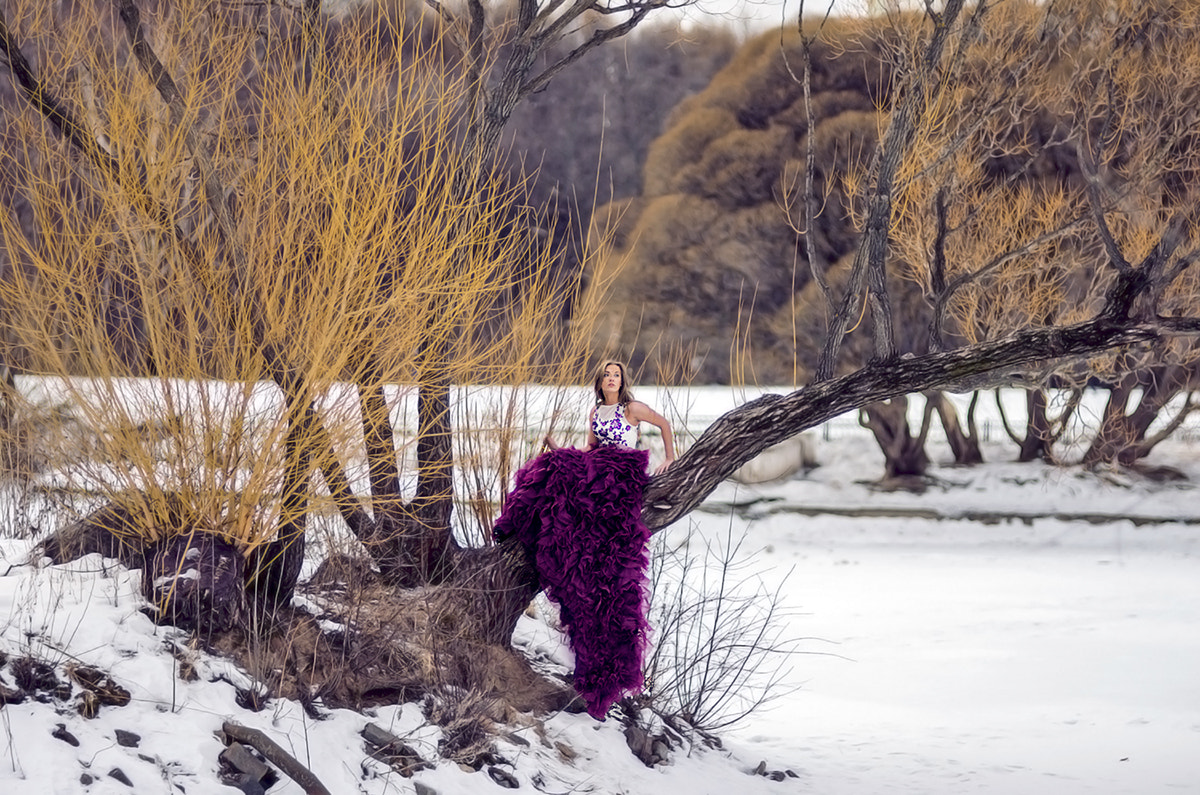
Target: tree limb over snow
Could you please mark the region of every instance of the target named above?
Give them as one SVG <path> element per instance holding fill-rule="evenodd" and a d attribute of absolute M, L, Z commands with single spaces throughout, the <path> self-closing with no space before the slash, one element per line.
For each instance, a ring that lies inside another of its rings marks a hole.
<path fill-rule="evenodd" d="M 691 511 L 740 465 L 768 447 L 827 420 L 864 405 L 904 394 L 957 385 L 981 388 L 986 382 L 1008 381 L 1007 369 L 1045 360 L 1083 357 L 1119 347 L 1153 344 L 1167 336 L 1200 334 L 1200 318 L 1175 318 L 1116 325 L 1103 315 L 1091 321 L 1064 327 L 1032 329 L 995 340 L 940 353 L 876 362 L 849 375 L 807 386 L 786 395 L 766 395 L 730 411 L 715 421 L 666 473 L 654 478 L 646 490 L 643 517 L 651 531 L 661 530 Z"/>

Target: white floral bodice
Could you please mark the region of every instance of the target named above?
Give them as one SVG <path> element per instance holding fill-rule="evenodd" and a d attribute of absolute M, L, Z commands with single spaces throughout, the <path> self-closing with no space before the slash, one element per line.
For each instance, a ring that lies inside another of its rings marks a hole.
<path fill-rule="evenodd" d="M 619 403 L 611 405 L 597 405 L 592 420 L 592 431 L 600 445 L 612 445 L 635 448 L 637 444 L 639 436 L 638 428 L 628 422 L 625 416 L 625 407 Z"/>

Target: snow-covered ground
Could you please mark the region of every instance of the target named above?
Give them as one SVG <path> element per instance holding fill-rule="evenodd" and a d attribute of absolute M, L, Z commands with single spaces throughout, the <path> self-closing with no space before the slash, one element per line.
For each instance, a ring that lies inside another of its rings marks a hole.
<path fill-rule="evenodd" d="M 523 791 L 611 793 L 1025 793 L 1200 793 L 1200 509 L 1200 445 L 1179 442 L 1156 451 L 1151 463 L 1175 466 L 1190 476 L 1188 482 L 1156 484 L 1128 475 L 1005 463 L 1014 453 L 996 439 L 984 452 L 991 463 L 970 470 L 935 466 L 936 485 L 923 495 L 875 492 L 861 481 L 879 476 L 883 460 L 868 438 L 849 431 L 813 440 L 821 467 L 781 483 L 754 487 L 725 483 L 693 518 L 665 532 L 664 543 L 699 545 L 745 531 L 739 576 L 782 587 L 790 637 L 803 638 L 789 663 L 791 692 L 726 735 L 726 752 L 697 748 L 651 770 L 633 758 L 616 723 L 563 713 L 516 728 L 497 748 Z M 95 719 L 82 718 L 71 699 L 0 706 L 0 793 L 224 793 L 216 775 L 221 744 L 214 734 L 227 719 L 262 729 L 314 771 L 333 793 L 408 793 L 417 781 L 443 795 L 487 791 L 496 786 L 488 775 L 445 763 L 405 780 L 365 755 L 359 732 L 367 722 L 378 723 L 432 758 L 439 735 L 414 704 L 381 708 L 366 716 L 335 710 L 327 720 L 313 720 L 295 703 L 276 701 L 257 714 L 237 706 L 235 686 L 247 678 L 220 658 L 196 657 L 197 680 L 183 681 L 168 647 L 180 638 L 141 615 L 136 573 L 94 556 L 60 567 L 23 565 L 31 540 L 0 538 L 0 650 L 8 659 L 0 684 L 13 686 L 12 661 L 27 655 L 62 670 L 74 663 L 102 669 L 133 696 L 128 706 L 101 707 Z M 730 392 L 701 392 L 687 398 L 687 427 L 701 426 L 731 399 Z M 520 643 L 553 651 L 558 637 L 536 620 L 522 619 Z M 768 771 L 793 771 L 780 782 L 749 774 L 764 759 Z M 663 409 L 671 397 L 647 389 L 638 395 Z M 284 778 L 270 793 L 300 793 L 300 786 Z M 117 729 L 138 734 L 136 747 L 118 743 Z M 112 776 L 118 768 L 132 787 Z"/>
<path fill-rule="evenodd" d="M 789 570 L 786 597 L 797 613 L 795 632 L 815 639 L 800 646 L 814 654 L 794 659 L 795 692 L 736 732 L 736 747 L 800 772 L 802 791 L 827 795 L 871 793 L 1200 793 L 1200 536 L 1196 480 L 1200 475 L 1200 449 L 1178 447 L 1155 458 L 1189 472 L 1191 482 L 1157 486 L 1126 476 L 1105 477 L 1033 464 L 998 463 L 971 470 L 942 469 L 938 476 L 959 484 L 921 495 L 875 494 L 853 480 L 874 470 L 864 440 L 843 440 L 806 479 L 766 489 L 735 491 L 740 503 L 753 496 L 778 498 L 758 506 L 764 516 L 749 521 L 749 533 L 765 547 L 757 556 L 768 582 Z M 978 521 L 836 516 L 796 516 L 785 506 L 830 504 L 906 509 L 918 507 L 951 516 L 972 510 L 1029 517 L 1039 513 L 1092 515 L 1091 521 L 1020 518 L 985 524 Z M 714 533 L 726 523 L 720 516 L 704 515 L 698 525 Z M 718 496 L 736 496 L 728 484 Z"/>

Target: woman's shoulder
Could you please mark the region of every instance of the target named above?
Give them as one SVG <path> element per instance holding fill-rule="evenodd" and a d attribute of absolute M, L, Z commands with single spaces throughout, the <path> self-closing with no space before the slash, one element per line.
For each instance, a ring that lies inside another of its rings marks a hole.
<path fill-rule="evenodd" d="M 636 400 L 632 400 L 623 405 L 623 412 L 626 417 L 644 417 L 649 410 L 649 406 L 643 402 Z"/>

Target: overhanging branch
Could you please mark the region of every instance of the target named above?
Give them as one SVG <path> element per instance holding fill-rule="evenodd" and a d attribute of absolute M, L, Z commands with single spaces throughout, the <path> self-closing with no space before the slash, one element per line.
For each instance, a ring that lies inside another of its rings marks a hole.
<path fill-rule="evenodd" d="M 786 395 L 765 395 L 721 416 L 667 472 L 654 478 L 646 490 L 643 517 L 651 531 L 660 530 L 690 512 L 739 466 L 770 446 L 853 409 L 899 395 L 919 392 L 1039 361 L 1089 356 L 1119 347 L 1154 343 L 1169 335 L 1200 335 L 1200 318 L 1173 318 L 1119 326 L 1102 317 L 1072 326 L 1026 330 L 1001 339 L 944 352 L 875 363 L 846 376 L 815 383 Z"/>

